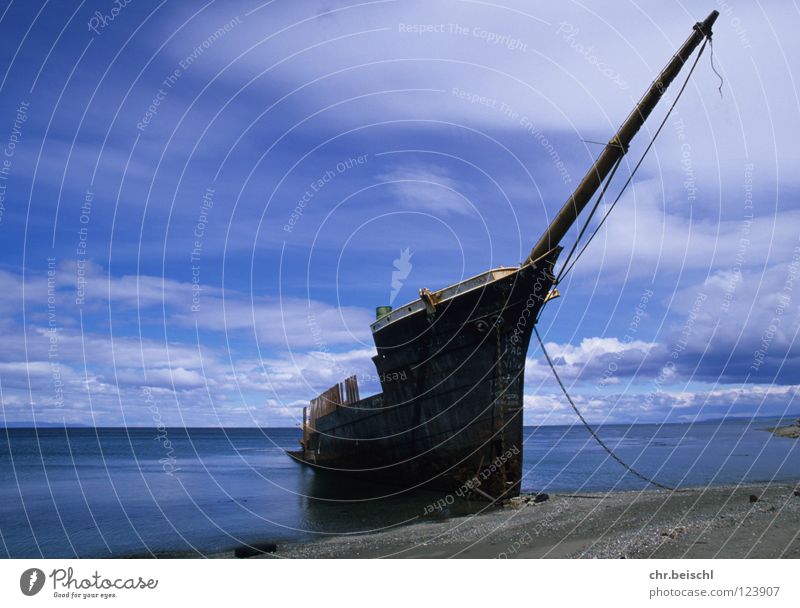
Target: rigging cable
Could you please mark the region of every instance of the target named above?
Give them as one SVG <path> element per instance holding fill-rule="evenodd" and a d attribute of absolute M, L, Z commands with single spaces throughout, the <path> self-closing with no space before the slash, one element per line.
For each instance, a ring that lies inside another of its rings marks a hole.
<path fill-rule="evenodd" d="M 603 187 L 585 222 L 565 259 L 560 272 L 555 282 L 559 283 L 561 278 L 568 263 L 572 257 L 585 232 L 588 228 L 591 220 L 599 206 L 616 172 L 619 167 L 624 156 L 620 156 L 615 163 Z"/>
<path fill-rule="evenodd" d="M 674 492 L 678 492 L 682 490 L 665 485 L 641 473 L 625 462 L 619 457 L 613 451 L 597 434 L 584 417 L 573 401 L 568 391 L 557 372 L 536 326 L 534 324 L 534 331 L 536 335 L 543 353 L 552 371 L 555 378 L 572 408 L 583 424 L 595 440 L 611 457 L 632 474 L 650 484 L 663 489 Z"/>
<path fill-rule="evenodd" d="M 713 58 L 713 45 L 711 45 L 711 37 L 707 36 L 689 72 L 676 97 L 639 160 L 617 196 L 571 264 L 567 265 L 574 253 L 578 243 L 588 227 L 590 221 L 602 200 L 614 174 L 621 163 L 622 156 L 618 160 L 608 178 L 575 242 L 572 247 L 556 280 L 556 284 L 571 270 L 601 228 L 631 182 L 664 126 L 688 84 L 689 80 L 697 65 L 707 43 L 711 46 L 711 65 L 714 72 L 720 79 L 719 91 L 722 96 L 722 78 L 714 67 Z M 596 442 L 607 452 L 610 457 L 632 474 L 649 484 L 671 492 L 680 492 L 685 490 L 665 485 L 641 473 L 621 459 L 600 437 L 584 417 L 576 405 L 560 377 L 535 324 L 533 328 L 542 351 L 552 371 L 553 375 L 570 405 L 584 426 Z"/>
<path fill-rule="evenodd" d="M 704 51 L 706 44 L 711 40 L 708 36 L 693 63 L 689 72 L 676 97 L 637 163 L 616 197 L 584 245 L 569 266 L 564 265 L 557 278 L 558 283 L 564 275 L 569 273 L 597 234 L 619 201 L 646 157 L 666 123 L 680 98 L 685 90 L 692 75 Z M 595 203 L 595 209 L 599 205 L 608 186 L 608 182 Z M 582 237 L 586 227 L 579 233 Z M 567 258 L 567 262 L 572 254 L 572 249 Z M 591 213 L 594 214 L 594 208 Z"/>

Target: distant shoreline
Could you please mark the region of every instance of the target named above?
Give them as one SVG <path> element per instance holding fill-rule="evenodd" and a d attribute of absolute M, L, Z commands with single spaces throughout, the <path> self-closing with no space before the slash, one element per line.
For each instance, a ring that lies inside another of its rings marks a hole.
<path fill-rule="evenodd" d="M 800 558 L 800 484 L 762 484 L 687 489 L 679 492 L 656 490 L 551 495 L 549 500 L 535 504 L 530 497 L 512 501 L 514 506 L 491 508 L 477 515 L 434 520 L 430 519 L 376 533 L 330 537 L 309 542 L 278 546 L 276 551 L 258 556 L 265 558 L 602 558 Z M 212 556 L 219 558 L 234 558 L 232 549 Z"/>
<path fill-rule="evenodd" d="M 755 422 L 769 420 L 800 419 L 800 413 L 789 414 L 763 415 L 753 417 L 743 416 L 731 416 L 723 418 L 711 418 L 702 420 L 675 422 L 677 421 L 661 422 L 621 422 L 591 423 L 600 428 L 604 427 L 625 426 L 656 426 L 706 424 L 741 421 L 750 421 Z M 65 429 L 132 430 L 152 430 L 158 428 L 154 426 L 97 426 L 58 422 L 44 422 L 36 424 L 19 421 L 13 421 L 0 425 L 0 430 L 7 430 L 26 429 L 30 430 Z M 296 430 L 297 426 L 167 426 L 166 429 L 185 430 L 232 430 L 243 429 L 252 430 L 256 429 L 271 430 Z M 539 425 L 533 424 L 525 424 L 523 428 L 548 428 L 581 427 L 580 421 L 571 423 Z"/>
<path fill-rule="evenodd" d="M 790 438 L 796 439 L 800 438 L 800 420 L 799 420 L 793 424 L 782 426 L 768 428 L 767 430 L 777 437 Z"/>

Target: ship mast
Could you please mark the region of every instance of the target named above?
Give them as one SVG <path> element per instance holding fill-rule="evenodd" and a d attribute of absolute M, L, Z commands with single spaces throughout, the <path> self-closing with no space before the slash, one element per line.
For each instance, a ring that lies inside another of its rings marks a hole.
<path fill-rule="evenodd" d="M 712 34 L 712 27 L 718 16 L 719 12 L 715 10 L 701 23 L 696 23 L 693 32 L 651 85 L 637 105 L 605 147 L 603 151 L 531 251 L 526 263 L 536 260 L 557 246 L 619 160 L 626 154 L 630 143 L 697 46 L 706 38 L 710 38 Z"/>

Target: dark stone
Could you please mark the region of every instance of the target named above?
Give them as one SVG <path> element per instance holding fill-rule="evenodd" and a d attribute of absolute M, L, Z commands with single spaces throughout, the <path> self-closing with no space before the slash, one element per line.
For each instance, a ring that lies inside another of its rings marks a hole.
<path fill-rule="evenodd" d="M 546 493 L 539 493 L 534 496 L 533 501 L 535 503 L 540 503 L 548 500 L 550 496 Z"/>
<path fill-rule="evenodd" d="M 238 547 L 233 551 L 236 558 L 247 558 L 269 553 L 273 553 L 277 551 L 277 543 L 266 542 L 264 543 L 258 543 L 251 545 L 245 545 Z"/>
<path fill-rule="evenodd" d="M 749 500 L 752 503 L 758 502 L 759 499 L 758 496 L 754 495 L 750 495 Z"/>

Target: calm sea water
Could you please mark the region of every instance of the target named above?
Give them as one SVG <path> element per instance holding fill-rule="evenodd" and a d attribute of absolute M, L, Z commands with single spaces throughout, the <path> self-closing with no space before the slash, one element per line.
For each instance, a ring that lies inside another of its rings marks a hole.
<path fill-rule="evenodd" d="M 9 429 L 0 433 L 0 555 L 11 557 L 98 557 L 161 554 L 203 555 L 225 550 L 242 543 L 303 541 L 331 534 L 355 533 L 399 525 L 422 516 L 425 506 L 441 497 L 432 493 L 374 498 L 377 494 L 392 494 L 392 488 L 357 488 L 361 501 L 342 501 L 342 481 L 331 482 L 290 461 L 283 449 L 296 447 L 299 432 L 294 429 L 169 429 L 170 453 L 154 429 Z M 598 432 L 618 454 L 641 471 L 668 485 L 699 486 L 747 482 L 800 480 L 800 441 L 773 437 L 762 429 L 774 423 L 761 420 L 667 425 L 606 425 Z M 645 485 L 609 458 L 581 426 L 525 428 L 524 489 L 529 491 L 568 492 L 638 489 Z M 456 505 L 459 510 L 484 508 L 481 503 Z"/>

